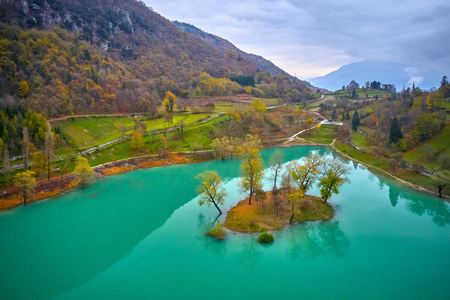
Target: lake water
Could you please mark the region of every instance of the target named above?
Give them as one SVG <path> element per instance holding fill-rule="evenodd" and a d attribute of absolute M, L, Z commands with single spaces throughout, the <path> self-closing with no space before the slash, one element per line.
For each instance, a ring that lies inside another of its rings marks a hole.
<path fill-rule="evenodd" d="M 385 177 L 374 175 L 363 166 L 347 161 L 351 168 L 350 183 L 343 186 L 339 195 L 333 195 L 330 201 L 337 211 L 331 221 L 296 224 L 275 233 L 275 243 L 267 246 L 258 244 L 255 235 L 229 233 L 225 241 L 219 242 L 203 234 L 217 218 L 215 207 L 198 206 L 195 175 L 205 170 L 217 170 L 226 183 L 228 194 L 224 207 L 225 211 L 242 199 L 237 187 L 240 161 L 230 160 L 190 165 L 180 165 L 141 170 L 101 179 L 84 190 L 77 189 L 55 200 L 40 202 L 0 213 L 0 299 L 264 299 L 450 299 L 450 204 L 433 196 L 421 194 Z M 323 155 L 334 155 L 326 147 L 295 147 L 282 150 L 286 161 L 298 159 L 316 150 Z M 262 151 L 266 165 L 274 149 Z M 309 193 L 319 196 L 319 190 L 315 188 Z M 271 185 L 267 180 L 264 188 L 269 189 Z"/>

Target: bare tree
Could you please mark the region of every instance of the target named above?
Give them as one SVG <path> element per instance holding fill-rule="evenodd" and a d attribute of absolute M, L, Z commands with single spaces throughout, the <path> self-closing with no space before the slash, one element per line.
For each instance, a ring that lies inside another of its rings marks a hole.
<path fill-rule="evenodd" d="M 24 169 L 26 170 L 28 169 L 29 157 L 29 151 L 30 145 L 28 129 L 25 127 L 23 127 L 23 155 Z"/>
<path fill-rule="evenodd" d="M 273 173 L 272 177 L 274 181 L 273 192 L 275 193 L 277 190 L 277 180 L 280 175 L 283 165 L 283 155 L 277 148 L 271 157 L 269 164 L 271 169 Z"/>
<path fill-rule="evenodd" d="M 3 159 L 5 174 L 5 178 L 6 192 L 8 189 L 10 177 L 10 158 L 8 148 L 8 147 L 5 143 L 5 148 L 3 152 Z"/>
<path fill-rule="evenodd" d="M 48 180 L 50 180 L 51 176 L 52 167 L 54 156 L 54 137 L 51 128 L 50 122 L 48 120 L 46 125 L 45 142 L 45 155 L 47 167 Z"/>

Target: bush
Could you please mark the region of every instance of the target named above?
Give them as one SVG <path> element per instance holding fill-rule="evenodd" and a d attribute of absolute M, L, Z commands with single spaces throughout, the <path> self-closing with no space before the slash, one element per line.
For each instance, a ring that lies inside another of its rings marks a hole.
<path fill-rule="evenodd" d="M 214 237 L 215 238 L 218 240 L 224 240 L 226 236 L 226 231 L 223 225 L 223 223 L 217 223 L 215 227 L 215 228 L 212 229 L 205 233 L 205 235 Z"/>
<path fill-rule="evenodd" d="M 265 232 L 261 234 L 260 234 L 258 238 L 258 241 L 259 243 L 263 243 L 267 244 L 268 243 L 272 243 L 274 240 L 274 238 L 272 234 Z"/>

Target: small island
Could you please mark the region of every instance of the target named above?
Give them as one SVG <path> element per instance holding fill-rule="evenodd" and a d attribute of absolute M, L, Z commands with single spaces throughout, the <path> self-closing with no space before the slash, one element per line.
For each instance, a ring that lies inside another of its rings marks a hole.
<path fill-rule="evenodd" d="M 294 161 L 284 164 L 282 154 L 277 149 L 273 154 L 270 160 L 269 171 L 267 175 L 273 182 L 272 189 L 268 191 L 262 191 L 262 179 L 264 175 L 264 164 L 259 152 L 258 146 L 261 142 L 256 138 L 249 136 L 243 144 L 244 153 L 241 166 L 241 179 L 239 183 L 242 191 L 249 196 L 241 201 L 228 212 L 225 223 L 206 233 L 218 239 L 224 239 L 226 234 L 223 225 L 230 230 L 245 233 L 263 232 L 282 229 L 285 225 L 297 222 L 330 220 L 334 213 L 333 207 L 327 202 L 332 194 L 339 194 L 339 189 L 345 182 L 349 182 L 347 175 L 349 171 L 347 166 L 335 158 L 324 158 L 314 153 L 298 161 Z M 205 171 L 196 177 L 200 183 L 196 191 L 200 194 L 199 205 L 215 206 L 220 215 L 222 211 L 219 207 L 224 201 L 227 194 L 218 173 L 214 171 Z M 306 194 L 316 182 L 320 190 L 321 198 Z"/>
<path fill-rule="evenodd" d="M 225 223 L 226 228 L 236 232 L 249 233 L 278 230 L 293 222 L 317 221 L 322 220 L 330 220 L 333 216 L 334 211 L 332 206 L 324 201 L 322 198 L 308 195 L 305 196 L 294 209 L 294 216 L 291 222 L 292 210 L 292 205 L 288 198 L 288 191 L 284 190 L 280 190 L 277 194 L 269 191 L 257 196 L 254 203 L 248 206 L 248 198 L 241 201 L 229 211 Z"/>

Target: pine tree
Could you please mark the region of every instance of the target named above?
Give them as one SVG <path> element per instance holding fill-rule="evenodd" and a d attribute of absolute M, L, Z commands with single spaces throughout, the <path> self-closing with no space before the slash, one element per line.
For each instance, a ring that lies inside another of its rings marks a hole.
<path fill-rule="evenodd" d="M 398 121 L 397 118 L 393 117 L 395 118 L 391 121 L 389 139 L 391 144 L 392 143 L 396 143 L 401 139 L 403 138 L 403 134 L 402 134 L 400 126 Z"/>
<path fill-rule="evenodd" d="M 448 77 L 444 75 L 442 78 L 441 83 L 441 87 L 449 83 L 447 78 Z"/>
<path fill-rule="evenodd" d="M 336 110 L 334 110 L 331 117 L 333 120 L 337 119 L 337 114 Z"/>
<path fill-rule="evenodd" d="M 355 112 L 352 119 L 352 127 L 354 131 L 358 131 L 357 130 L 360 124 L 360 121 L 359 116 L 357 111 L 355 111 Z"/>

